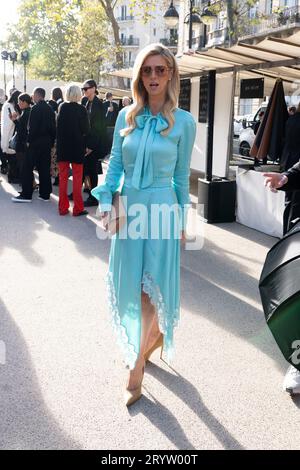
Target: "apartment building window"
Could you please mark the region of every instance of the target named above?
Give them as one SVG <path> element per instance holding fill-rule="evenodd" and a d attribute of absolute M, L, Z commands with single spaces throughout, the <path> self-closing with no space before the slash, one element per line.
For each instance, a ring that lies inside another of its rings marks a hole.
<path fill-rule="evenodd" d="M 154 28 L 153 31 L 153 36 L 156 36 L 156 28 Z"/>
<path fill-rule="evenodd" d="M 127 11 L 127 6 L 125 5 L 126 6 L 121 6 L 121 19 L 124 20 L 126 19 Z"/>
<path fill-rule="evenodd" d="M 266 14 L 271 14 L 273 9 L 273 0 L 267 0 L 266 3 Z"/>

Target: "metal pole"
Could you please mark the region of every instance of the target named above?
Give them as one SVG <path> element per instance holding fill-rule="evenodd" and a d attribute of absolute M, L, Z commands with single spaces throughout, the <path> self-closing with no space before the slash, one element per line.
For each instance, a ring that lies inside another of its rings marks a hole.
<path fill-rule="evenodd" d="M 213 148 L 214 126 L 215 99 L 216 79 L 216 72 L 217 71 L 213 70 L 208 72 L 208 112 L 207 135 L 207 140 L 206 157 L 207 155 L 206 164 L 206 168 L 205 179 L 208 181 L 212 181 L 213 154 Z"/>
<path fill-rule="evenodd" d="M 6 79 L 6 62 L 4 59 L 4 84 L 5 96 L 6 94 L 6 86 L 7 88 Z"/>
<path fill-rule="evenodd" d="M 26 92 L 26 84 L 27 86 L 26 81 L 26 61 L 24 61 L 24 92 Z"/>
<path fill-rule="evenodd" d="M 12 62 L 13 68 L 13 88 L 15 88 L 15 61 Z"/>
<path fill-rule="evenodd" d="M 194 0 L 190 0 L 190 5 L 189 22 L 189 49 L 192 49 L 192 18 L 193 14 Z"/>

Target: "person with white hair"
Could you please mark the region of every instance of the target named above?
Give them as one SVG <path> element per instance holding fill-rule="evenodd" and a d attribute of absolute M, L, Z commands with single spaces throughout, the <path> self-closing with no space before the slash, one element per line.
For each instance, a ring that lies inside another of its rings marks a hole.
<path fill-rule="evenodd" d="M 81 90 L 78 86 L 72 84 L 67 87 L 66 94 L 66 101 L 61 104 L 58 110 L 57 125 L 57 158 L 59 170 L 59 205 L 58 203 L 59 214 L 63 216 L 68 214 L 69 210 L 69 200 L 67 190 L 69 171 L 70 164 L 72 166 L 73 184 L 73 199 L 74 203 L 73 212 L 73 216 L 81 216 L 89 213 L 84 208 L 82 193 L 83 166 L 87 144 L 86 140 L 90 129 L 88 114 L 85 107 L 79 103 L 82 97 Z"/>
<path fill-rule="evenodd" d="M 125 107 L 130 106 L 131 102 L 131 100 L 129 96 L 124 96 L 122 99 L 122 106 Z"/>
<path fill-rule="evenodd" d="M 1 126 L 0 129 L 0 154 L 1 168 L 1 172 L 2 174 L 6 174 L 7 170 L 6 168 L 7 164 L 5 164 L 5 161 L 1 146 Z M 1 115 L 3 104 L 4 104 L 6 100 L 5 91 L 2 89 L 0 89 L 0 122 L 1 120 Z"/>

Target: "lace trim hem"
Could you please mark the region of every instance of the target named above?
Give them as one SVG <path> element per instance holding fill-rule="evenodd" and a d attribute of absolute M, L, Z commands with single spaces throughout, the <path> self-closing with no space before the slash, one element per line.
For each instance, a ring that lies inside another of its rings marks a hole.
<path fill-rule="evenodd" d="M 135 350 L 133 345 L 129 341 L 126 329 L 121 323 L 116 295 L 114 286 L 113 281 L 113 276 L 109 271 L 106 276 L 107 291 L 108 297 L 108 304 L 111 316 L 111 323 L 114 331 L 117 337 L 118 343 L 124 355 L 126 364 L 130 369 L 134 368 L 138 355 Z"/>
<path fill-rule="evenodd" d="M 155 308 L 158 316 L 159 329 L 164 334 L 164 343 L 163 350 L 167 357 L 167 363 L 171 362 L 174 355 L 173 333 L 174 328 L 178 326 L 180 317 L 179 314 L 179 308 L 176 308 L 174 314 L 170 315 L 165 304 L 164 300 L 158 285 L 155 283 L 153 278 L 149 272 L 144 272 L 142 278 L 142 287 L 144 291 L 149 297 L 152 304 Z M 138 355 L 133 346 L 129 341 L 129 338 L 126 329 L 121 323 L 117 300 L 113 280 L 113 276 L 111 272 L 108 272 L 106 276 L 106 280 L 109 310 L 111 315 L 111 323 L 119 345 L 124 355 L 126 365 L 128 365 L 130 369 L 134 368 Z"/>
<path fill-rule="evenodd" d="M 160 331 L 164 334 L 164 343 L 163 350 L 166 354 L 167 358 L 167 362 L 171 362 L 171 361 L 174 356 L 174 349 L 173 334 L 174 328 L 178 326 L 180 318 L 179 308 L 176 308 L 172 315 L 169 313 L 158 285 L 155 282 L 152 276 L 149 272 L 144 272 L 142 279 L 143 289 L 148 295 L 152 304 L 155 308 L 157 313 L 159 326 Z"/>

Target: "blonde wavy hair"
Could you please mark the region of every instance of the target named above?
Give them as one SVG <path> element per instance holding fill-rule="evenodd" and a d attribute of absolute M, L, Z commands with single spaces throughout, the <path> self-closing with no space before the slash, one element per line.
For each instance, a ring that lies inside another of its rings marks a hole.
<path fill-rule="evenodd" d="M 148 104 L 148 94 L 143 84 L 141 77 L 141 68 L 144 62 L 149 56 L 160 55 L 165 59 L 169 68 L 172 69 L 172 78 L 168 81 L 167 88 L 166 99 L 161 111 L 161 113 L 169 123 L 168 128 L 161 132 L 161 135 L 167 135 L 171 130 L 174 125 L 175 120 L 173 112 L 177 108 L 180 88 L 180 81 L 178 65 L 174 56 L 167 47 L 159 43 L 155 43 L 147 46 L 139 52 L 136 58 L 133 69 L 133 74 L 131 88 L 133 100 L 133 104 L 128 107 L 128 111 L 126 114 L 126 122 L 129 126 L 120 131 L 121 136 L 125 136 L 132 132 L 136 127 L 135 117 L 144 106 Z"/>

